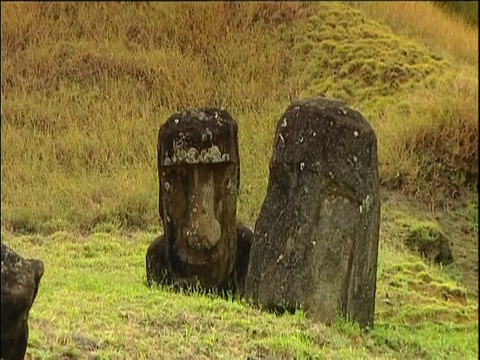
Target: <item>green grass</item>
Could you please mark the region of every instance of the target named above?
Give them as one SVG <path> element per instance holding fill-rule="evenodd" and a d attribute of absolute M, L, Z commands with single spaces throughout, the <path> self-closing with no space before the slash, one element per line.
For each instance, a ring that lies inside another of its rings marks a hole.
<path fill-rule="evenodd" d="M 463 284 L 474 293 L 478 293 L 478 231 L 478 214 L 471 212 L 476 208 L 477 200 L 473 198 L 465 205 L 457 204 L 452 208 L 447 208 L 432 214 L 422 206 L 416 206 L 400 195 L 386 192 L 384 201 L 382 205 L 382 223 L 380 232 L 385 235 L 385 240 L 389 248 L 402 253 L 412 253 L 407 248 L 406 242 L 411 234 L 420 231 L 427 240 L 430 232 L 443 235 L 448 239 L 454 262 L 441 267 L 442 273 Z M 420 268 L 415 271 L 423 272 L 424 268 Z"/>
<path fill-rule="evenodd" d="M 451 66 L 447 60 L 428 52 L 416 42 L 392 32 L 386 27 L 375 21 L 365 18 L 363 13 L 346 4 L 319 4 L 316 12 L 300 25 L 295 37 L 295 48 L 297 55 L 296 65 L 301 73 L 298 77 L 304 80 L 306 89 L 300 95 L 307 96 L 322 94 L 330 97 L 339 98 L 356 107 L 368 106 L 372 102 L 393 95 L 398 96 L 437 79 Z"/>
<path fill-rule="evenodd" d="M 176 292 L 162 287 L 148 288 L 145 284 L 145 255 L 147 247 L 156 234 L 147 232 L 115 233 L 96 232 L 86 236 L 70 232 L 58 232 L 49 236 L 35 235 L 18 236 L 8 232 L 2 232 L 2 240 L 26 257 L 35 257 L 44 260 L 46 272 L 41 281 L 40 291 L 30 314 L 30 336 L 28 352 L 30 358 L 127 358 L 258 358 L 269 355 L 275 358 L 296 359 L 370 359 L 421 358 L 426 359 L 475 358 L 478 351 L 478 297 L 440 267 L 424 263 L 418 256 L 393 248 L 391 242 L 398 229 L 383 231 L 380 248 L 375 319 L 375 328 L 367 333 L 361 332 L 358 326 L 340 318 L 330 327 L 312 321 L 302 312 L 279 316 L 261 311 L 238 299 L 224 299 L 199 293 Z"/>

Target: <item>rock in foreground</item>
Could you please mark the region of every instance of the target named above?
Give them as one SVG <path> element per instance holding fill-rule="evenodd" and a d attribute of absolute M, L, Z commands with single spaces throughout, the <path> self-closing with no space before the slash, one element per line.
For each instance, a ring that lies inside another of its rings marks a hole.
<path fill-rule="evenodd" d="M 1 246 L 1 359 L 6 360 L 16 360 L 24 358 L 28 341 L 28 315 L 35 299 L 38 291 L 40 280 L 43 275 L 44 269 L 42 261 L 38 260 L 23 258 L 7 246 L 2 243 Z"/>

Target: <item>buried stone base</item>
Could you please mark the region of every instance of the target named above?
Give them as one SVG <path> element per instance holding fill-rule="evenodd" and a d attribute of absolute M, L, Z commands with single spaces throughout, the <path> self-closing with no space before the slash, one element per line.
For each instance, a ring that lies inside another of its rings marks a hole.
<path fill-rule="evenodd" d="M 6 360 L 12 360 L 23 359 L 25 355 L 28 341 L 28 314 L 37 294 L 41 277 L 43 276 L 44 269 L 42 261 L 33 259 L 25 259 L 8 247 L 2 243 L 1 246 L 1 359 Z"/>
<path fill-rule="evenodd" d="M 195 280 L 195 277 L 203 271 L 203 268 L 199 268 L 192 274 L 186 273 L 180 263 L 173 262 L 172 254 L 167 254 L 167 246 L 164 235 L 161 235 L 152 242 L 147 251 L 146 258 L 146 266 L 147 282 L 148 286 L 159 284 L 168 285 L 178 289 L 187 289 L 193 287 L 197 284 L 201 286 L 200 279 Z M 237 239 L 237 247 L 235 264 L 229 277 L 221 285 L 204 288 L 202 289 L 208 292 L 216 292 L 222 294 L 230 293 L 240 297 L 243 295 L 251 247 L 253 239 L 253 232 L 247 227 L 243 225 L 238 225 L 236 233 Z M 166 260 L 170 257 L 170 261 Z M 181 261 L 177 258 L 176 261 Z"/>
<path fill-rule="evenodd" d="M 246 298 L 267 309 L 284 309 L 292 311 L 297 308 L 305 309 L 307 315 L 328 324 L 339 314 L 358 322 L 362 328 L 373 326 L 374 316 L 380 211 L 376 139 L 373 129 L 361 115 L 338 101 L 321 98 L 292 103 L 277 124 L 266 197 L 257 220 L 246 282 Z"/>

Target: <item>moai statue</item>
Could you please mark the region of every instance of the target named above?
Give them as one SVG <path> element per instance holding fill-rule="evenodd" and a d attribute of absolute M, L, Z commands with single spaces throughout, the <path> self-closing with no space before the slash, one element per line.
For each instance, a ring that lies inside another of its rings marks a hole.
<path fill-rule="evenodd" d="M 160 127 L 158 138 L 159 214 L 163 222 L 164 234 L 156 239 L 147 250 L 146 261 L 147 281 L 149 285 L 156 283 L 179 284 L 187 286 L 199 286 L 205 289 L 219 289 L 242 293 L 248 264 L 249 250 L 254 235 L 248 228 L 236 225 L 236 205 L 240 176 L 240 165 L 238 147 L 238 127 L 236 122 L 226 110 L 214 108 L 200 108 L 174 114 Z"/>
<path fill-rule="evenodd" d="M 42 261 L 33 259 L 25 259 L 19 255 L 7 246 L 2 243 L 1 246 L 1 360 L 12 360 L 23 359 L 26 352 L 28 340 L 28 316 L 38 291 L 40 280 L 43 275 L 44 269 Z"/>
<path fill-rule="evenodd" d="M 276 130 L 267 193 L 255 226 L 254 240 L 251 250 L 245 293 L 246 298 L 268 309 L 293 311 L 300 306 L 311 317 L 328 324 L 339 314 L 358 322 L 362 328 L 373 326 L 374 318 L 380 213 L 379 180 L 377 158 L 377 140 L 373 129 L 360 113 L 349 108 L 343 102 L 321 98 L 315 98 L 291 104 L 279 120 Z"/>

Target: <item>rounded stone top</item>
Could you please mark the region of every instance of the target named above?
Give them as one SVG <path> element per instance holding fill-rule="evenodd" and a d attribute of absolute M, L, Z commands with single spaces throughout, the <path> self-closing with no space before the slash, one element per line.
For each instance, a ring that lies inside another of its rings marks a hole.
<path fill-rule="evenodd" d="M 348 106 L 343 100 L 339 99 L 329 98 L 319 96 L 301 100 L 296 100 L 292 101 L 290 107 L 301 106 L 311 107 L 310 106 L 321 108 L 327 108 L 334 107 L 339 108 Z"/>
<path fill-rule="evenodd" d="M 362 186 L 360 179 L 364 178 L 366 173 L 377 172 L 377 140 L 374 130 L 359 112 L 348 107 L 343 101 L 320 97 L 316 97 L 300 101 L 292 102 L 278 121 L 275 134 L 273 154 L 270 163 L 270 171 L 280 171 L 277 169 L 295 170 L 300 174 L 315 173 L 333 181 L 342 181 L 348 183 L 348 187 L 352 189 L 358 189 Z"/>
<path fill-rule="evenodd" d="M 32 304 L 35 298 L 39 283 L 44 273 L 44 266 L 42 260 L 32 259 L 25 259 L 9 247 L 2 243 L 1 246 L 1 285 L 2 295 L 1 299 L 2 307 L 10 308 L 10 316 L 21 313 L 28 310 Z"/>
<path fill-rule="evenodd" d="M 297 128 L 309 126 L 308 127 L 321 129 L 327 126 L 335 126 L 352 128 L 354 130 L 374 133 L 371 126 L 358 111 L 351 109 L 343 100 L 327 98 L 318 96 L 302 100 L 293 101 L 286 110 L 283 116 L 284 120 L 280 125 L 285 128 L 291 125 Z M 293 123 L 285 120 L 293 119 Z"/>
<path fill-rule="evenodd" d="M 355 148 L 360 149 L 365 147 L 366 143 L 376 142 L 376 137 L 372 127 L 359 112 L 350 108 L 342 100 L 331 99 L 320 97 L 316 97 L 304 100 L 292 102 L 278 121 L 275 138 L 275 153 L 285 153 L 289 158 L 296 154 L 301 155 L 311 155 L 317 158 L 319 149 L 325 149 L 325 156 L 331 157 L 336 152 Z"/>
<path fill-rule="evenodd" d="M 160 165 L 165 166 L 183 165 L 188 164 L 192 165 L 197 164 L 210 164 L 226 162 L 238 162 L 238 127 L 237 123 L 227 111 L 221 108 L 209 107 L 211 108 L 193 108 L 172 115 L 161 127 L 158 136 L 158 146 Z"/>

